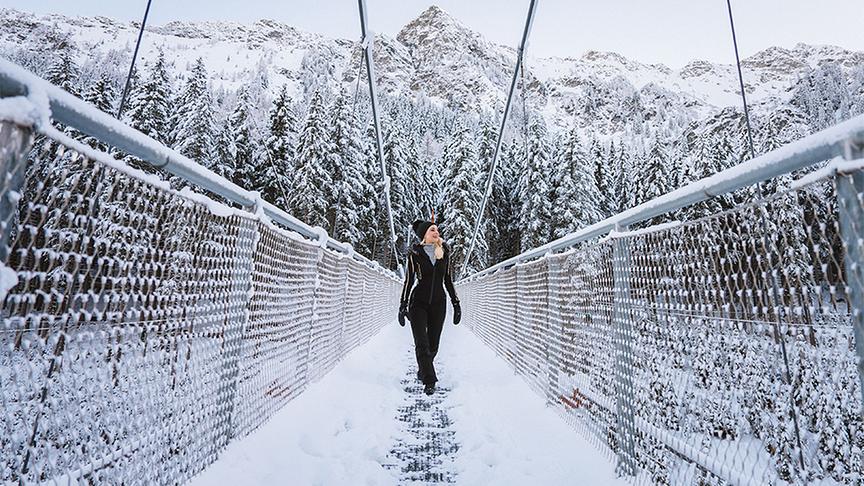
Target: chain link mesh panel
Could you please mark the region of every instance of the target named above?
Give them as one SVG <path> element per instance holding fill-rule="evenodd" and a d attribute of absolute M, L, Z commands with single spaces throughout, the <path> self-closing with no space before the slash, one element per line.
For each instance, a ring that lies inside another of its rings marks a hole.
<path fill-rule="evenodd" d="M 214 461 L 228 442 L 257 428 L 307 385 L 330 370 L 343 355 L 374 334 L 395 315 L 399 283 L 386 273 L 328 250 L 245 212 L 210 203 L 204 197 L 178 193 L 159 180 L 95 161 L 55 140 L 44 140 L 31 158 L 20 195 L 7 183 L 2 187 L 4 200 L 16 200 L 17 210 L 6 227 L 5 267 L 0 269 L 0 283 L 12 282 L 4 301 L 0 342 L 0 482 L 82 482 L 94 484 L 177 484 L 185 481 Z M 24 129 L 0 123 L 4 136 Z"/>
<path fill-rule="evenodd" d="M 618 471 L 640 484 L 860 484 L 864 479 L 864 423 L 854 331 L 863 309 L 850 305 L 861 291 L 860 266 L 848 262 L 849 242 L 860 252 L 864 242 L 860 217 L 864 201 L 864 184 L 859 183 L 839 203 L 834 184 L 850 175 L 822 179 L 751 204 L 690 221 L 624 233 L 459 284 L 466 307 L 466 323 L 577 428 L 602 450 L 617 457 Z M 854 206 L 856 215 L 843 231 L 838 223 L 844 205 Z"/>

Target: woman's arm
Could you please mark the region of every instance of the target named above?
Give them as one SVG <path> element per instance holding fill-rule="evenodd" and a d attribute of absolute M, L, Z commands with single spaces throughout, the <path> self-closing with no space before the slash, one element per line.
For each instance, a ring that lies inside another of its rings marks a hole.
<path fill-rule="evenodd" d="M 408 304 L 408 300 L 410 296 L 410 292 L 413 286 L 415 276 L 414 275 L 414 267 L 411 253 L 409 253 L 407 263 L 407 268 L 406 275 L 400 300 L 400 310 L 406 308 Z"/>
<path fill-rule="evenodd" d="M 454 305 L 459 303 L 458 297 L 455 291 L 455 288 L 453 284 L 451 272 L 451 256 L 448 247 L 447 256 L 447 266 L 444 278 L 444 282 L 448 292 L 450 296 L 451 301 Z"/>
<path fill-rule="evenodd" d="M 458 325 L 461 320 L 461 306 L 452 281 L 451 266 L 451 260 L 448 250 L 447 255 L 447 268 L 445 274 L 444 282 L 451 299 L 451 303 L 454 311 L 453 320 L 454 325 Z"/>

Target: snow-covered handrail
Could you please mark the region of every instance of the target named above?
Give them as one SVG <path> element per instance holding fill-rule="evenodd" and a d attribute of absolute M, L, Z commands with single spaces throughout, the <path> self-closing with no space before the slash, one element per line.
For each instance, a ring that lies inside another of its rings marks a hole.
<path fill-rule="evenodd" d="M 471 275 L 467 279 L 473 279 L 519 263 L 541 257 L 548 253 L 561 250 L 606 234 L 617 228 L 623 228 L 691 205 L 733 191 L 837 157 L 847 155 L 852 147 L 864 146 L 864 114 L 851 119 L 760 156 L 685 186 L 531 250 L 525 252 Z"/>
<path fill-rule="evenodd" d="M 160 168 L 195 185 L 247 208 L 261 207 L 268 218 L 312 240 L 318 240 L 320 231 L 306 224 L 268 202 L 260 200 L 258 194 L 246 190 L 179 153 L 92 106 L 80 99 L 8 60 L 0 58 L 0 98 L 27 96 L 38 93 L 38 99 L 47 99 L 50 109 L 40 111 L 55 120 L 138 158 L 156 168 Z M 353 251 L 349 245 L 328 237 L 327 246 L 369 265 L 380 267 L 378 264 Z M 47 124 L 49 120 L 35 120 L 36 128 Z"/>

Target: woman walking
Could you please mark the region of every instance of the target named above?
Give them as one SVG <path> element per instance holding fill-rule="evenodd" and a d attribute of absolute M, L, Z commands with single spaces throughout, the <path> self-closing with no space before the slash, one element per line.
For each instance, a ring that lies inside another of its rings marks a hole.
<path fill-rule="evenodd" d="M 400 326 L 404 326 L 406 316 L 411 324 L 418 367 L 418 379 L 424 383 L 424 392 L 428 395 L 433 394 L 437 380 L 433 362 L 438 350 L 446 310 L 445 285 L 454 309 L 453 324 L 458 324 L 461 319 L 461 307 L 452 282 L 449 249 L 440 237 L 437 226 L 432 222 L 417 220 L 411 226 L 421 242 L 412 246 L 408 254 L 406 276 L 401 296 L 399 319 Z M 415 277 L 418 283 L 414 287 Z"/>

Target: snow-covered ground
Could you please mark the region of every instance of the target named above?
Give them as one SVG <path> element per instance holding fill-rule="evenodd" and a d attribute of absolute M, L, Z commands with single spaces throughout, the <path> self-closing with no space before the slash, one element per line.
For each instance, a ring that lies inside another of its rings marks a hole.
<path fill-rule="evenodd" d="M 192 481 L 194 486 L 240 484 L 249 485 L 386 485 L 406 483 L 400 460 L 390 452 L 399 444 L 417 443 L 417 427 L 409 431 L 404 411 L 422 409 L 414 418 L 445 417 L 446 431 L 449 453 L 418 460 L 440 461 L 436 469 L 447 471 L 456 484 L 475 485 L 575 484 L 606 485 L 626 484 L 615 478 L 613 465 L 553 412 L 510 368 L 463 326 L 452 326 L 448 317 L 437 362 L 442 392 L 431 398 L 421 395 L 411 376 L 415 371 L 410 330 L 394 323 L 358 350 L 252 434 L 228 446 L 219 460 Z"/>

